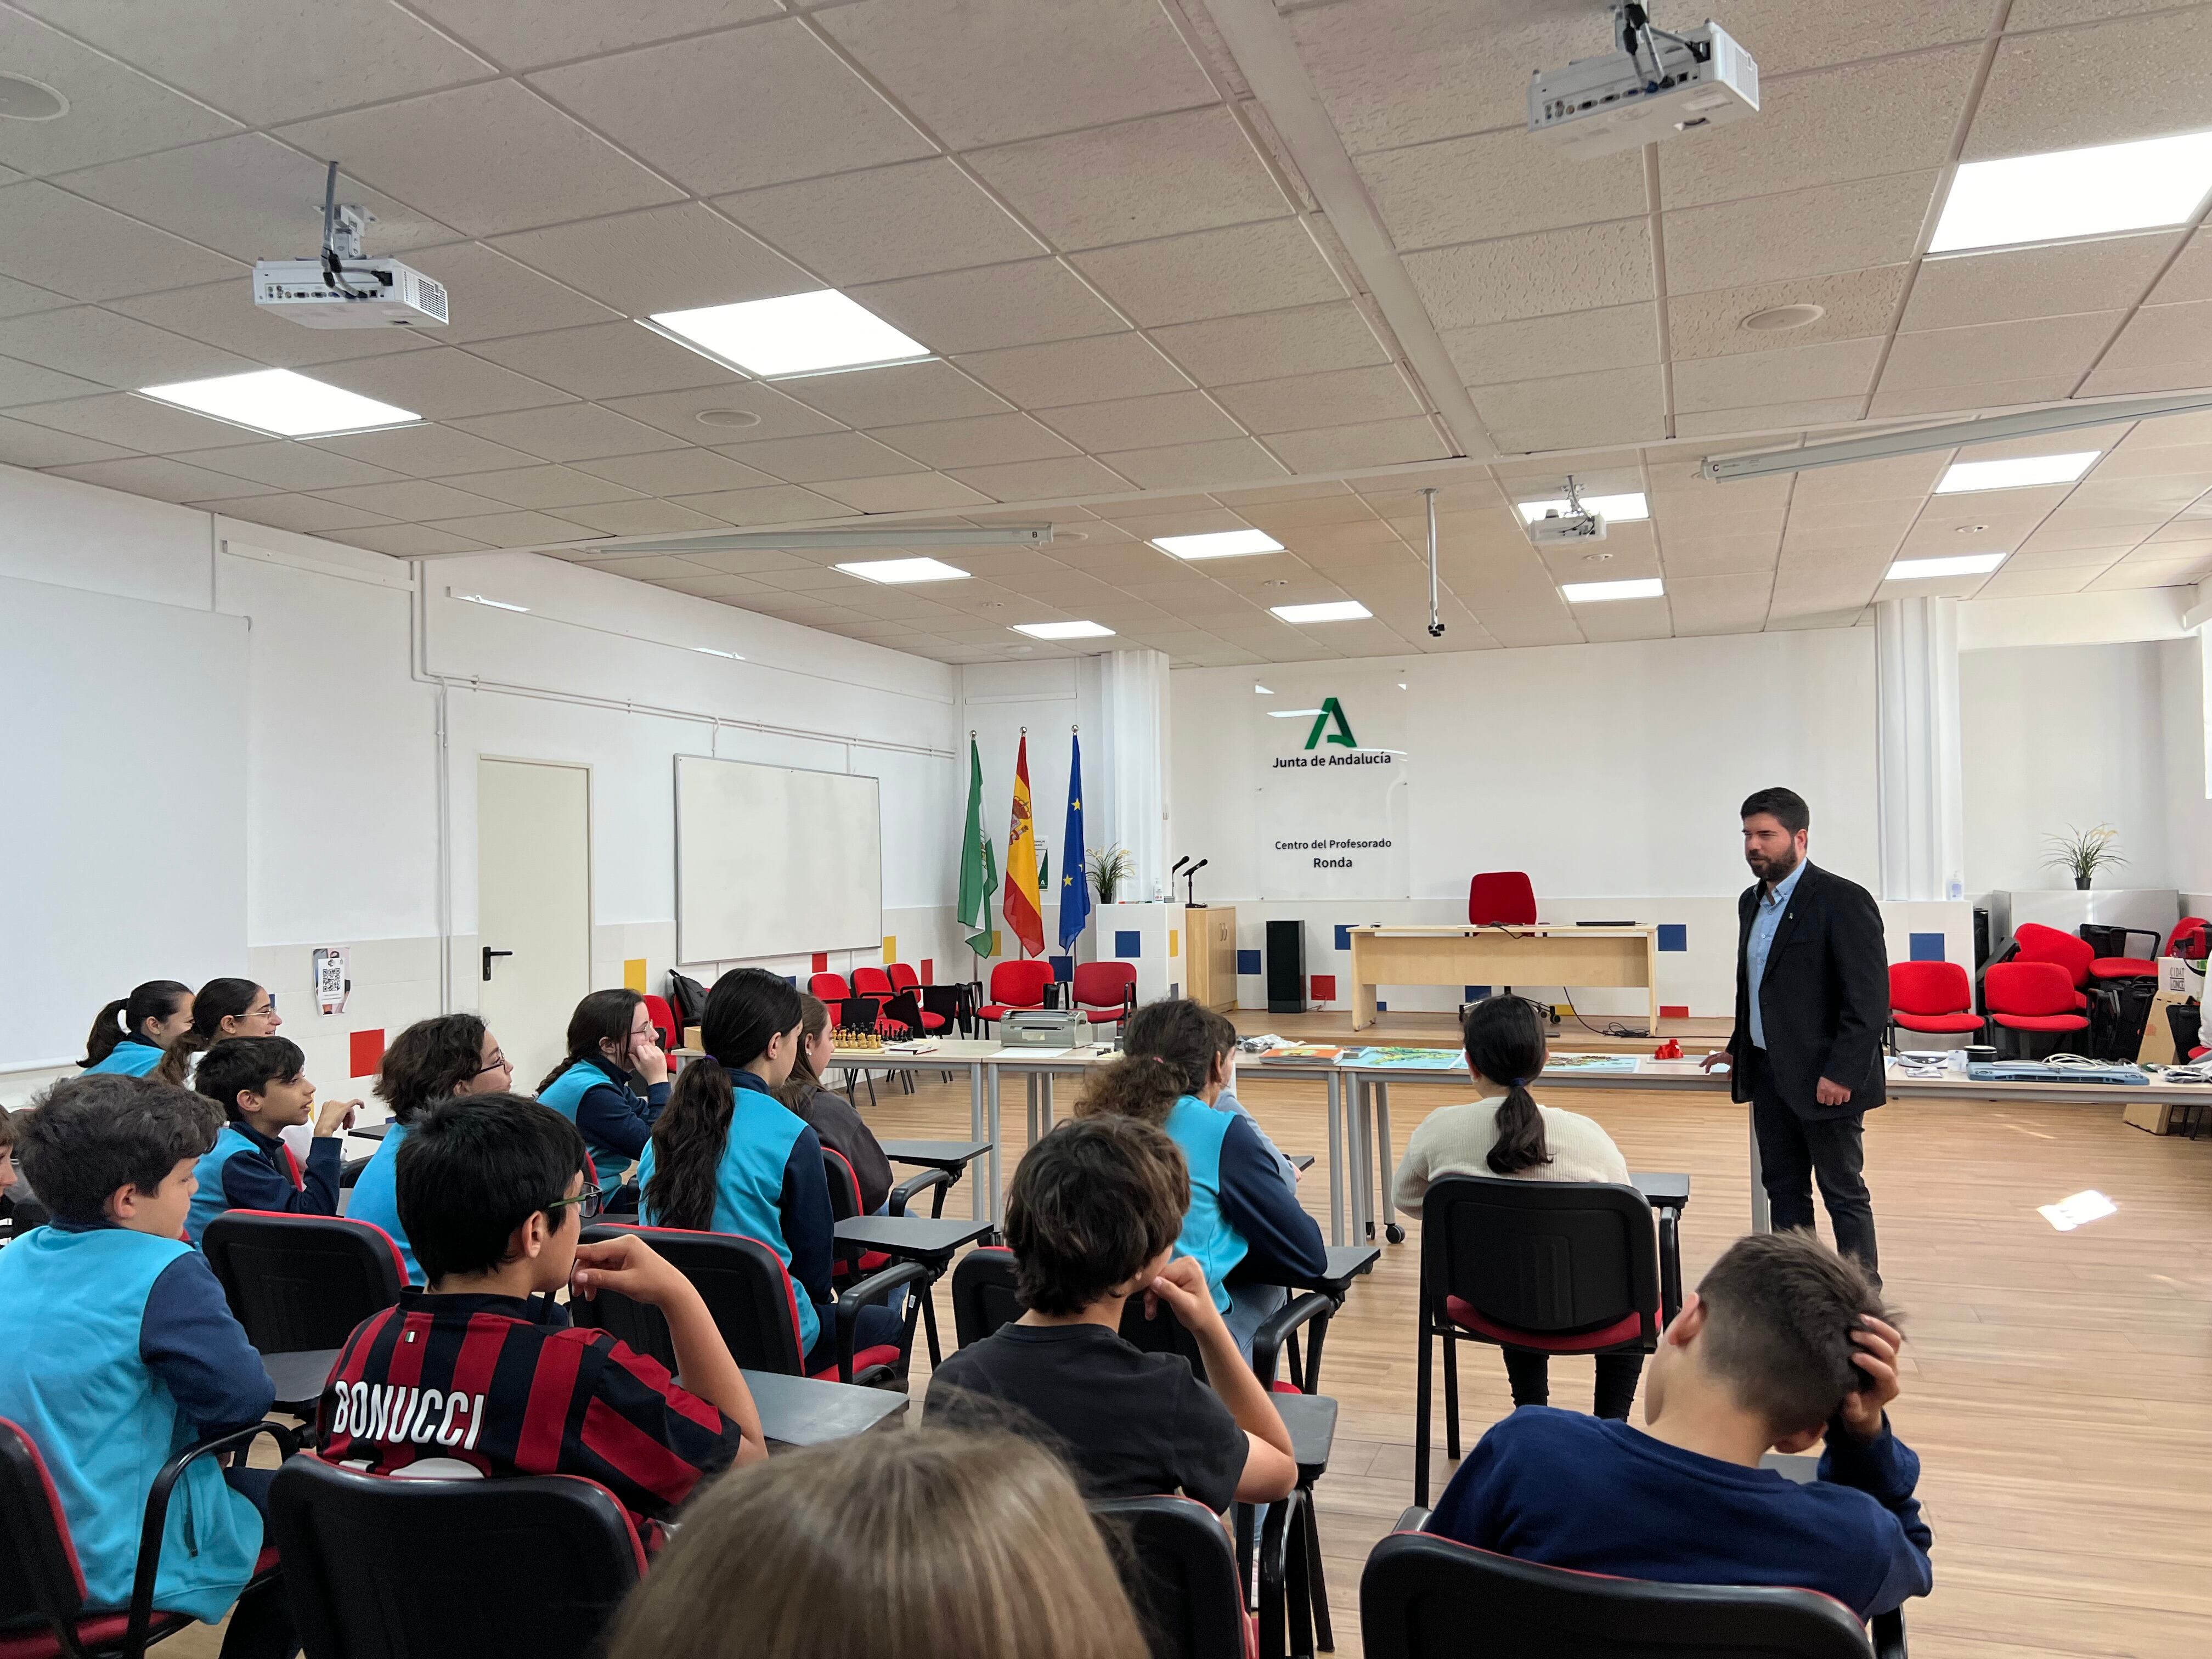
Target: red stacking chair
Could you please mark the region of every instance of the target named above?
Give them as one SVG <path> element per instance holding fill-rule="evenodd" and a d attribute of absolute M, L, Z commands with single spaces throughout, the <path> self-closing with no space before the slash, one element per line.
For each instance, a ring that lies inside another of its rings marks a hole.
<path fill-rule="evenodd" d="M 812 974 L 808 987 L 810 994 L 834 1008 L 850 999 L 854 993 L 842 975 L 829 972 Z"/>
<path fill-rule="evenodd" d="M 1963 965 L 1948 962 L 1913 961 L 1893 963 L 1889 966 L 1891 1046 L 1895 1047 L 1897 1030 L 1932 1034 L 1979 1034 L 1986 1022 L 1972 1010 L 1972 986 Z"/>
<path fill-rule="evenodd" d="M 991 1000 L 975 1012 L 987 1026 L 1005 1018 L 1010 1012 L 1043 1007 L 1048 988 L 1054 982 L 1054 972 L 1049 962 L 1024 958 L 1000 963 L 993 968 L 990 983 Z"/>
<path fill-rule="evenodd" d="M 2053 1052 L 2058 1036 L 2086 1032 L 2089 1024 L 2083 998 L 2074 990 L 2064 969 L 2049 961 L 2014 961 L 1991 965 L 1984 974 L 1984 1000 L 1992 1022 L 2002 1030 L 2024 1034 L 2012 1041 L 2021 1057 L 2031 1057 L 2028 1051 L 2041 1046 L 2045 1053 Z M 2052 1042 L 2038 1045 L 2030 1033 L 2053 1034 Z"/>
<path fill-rule="evenodd" d="M 1475 874 L 1470 883 L 1468 920 L 1474 926 L 1527 926 L 1537 923 L 1538 913 L 1531 880 L 1526 873 L 1518 872 L 1492 872 Z"/>
<path fill-rule="evenodd" d="M 909 963 L 892 963 L 885 969 L 894 993 L 912 993 L 919 1004 L 927 1004 L 926 992 L 938 988 L 924 987 L 914 968 Z M 922 1006 L 921 1018 L 924 1034 L 936 1033 L 946 1029 L 950 1022 L 949 1014 Z"/>
<path fill-rule="evenodd" d="M 1135 1010 L 1137 972 L 1133 963 L 1116 960 L 1079 963 L 1074 967 L 1072 987 L 1073 1000 L 1093 1024 L 1112 1022 L 1119 1031 L 1122 1021 Z"/>
<path fill-rule="evenodd" d="M 2104 982 L 2136 979 L 2154 980 L 2158 973 L 2156 960 L 2160 950 L 2160 936 L 2154 931 L 2110 924 L 2083 924 L 2078 933 L 2093 949 L 2088 975 L 2093 981 Z M 2126 954 L 2126 941 L 2129 936 L 2140 936 L 2149 940 L 2148 953 L 2141 958 Z M 2102 953 L 2111 948 L 2113 954 Z"/>
<path fill-rule="evenodd" d="M 2057 967 L 2065 975 L 2073 995 L 2072 1010 L 2087 1010 L 2087 991 L 2095 956 L 2093 947 L 2076 935 L 2039 924 L 2022 923 L 2014 931 L 2013 952 L 2004 959 L 2007 963 L 2043 963 Z"/>
<path fill-rule="evenodd" d="M 664 997 L 647 994 L 643 999 L 650 1020 L 659 1033 L 664 1051 L 672 1051 L 681 1045 L 683 1033 L 672 1006 Z"/>

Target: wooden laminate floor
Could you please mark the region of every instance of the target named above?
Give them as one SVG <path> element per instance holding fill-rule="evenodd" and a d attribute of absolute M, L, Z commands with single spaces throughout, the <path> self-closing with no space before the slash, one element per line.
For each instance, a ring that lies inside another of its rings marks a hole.
<path fill-rule="evenodd" d="M 1921 1492 L 1935 1535 L 1936 1592 L 1906 1614 L 1915 1659 L 2077 1656 L 2198 1659 L 2212 1652 L 2212 1142 L 2155 1138 L 2120 1123 L 2117 1107 L 1911 1102 L 1887 1107 L 1870 1117 L 1867 1153 L 1889 1294 L 1905 1311 L 1907 1376 L 1893 1421 L 1924 1461 Z M 1319 1488 L 1319 1512 L 1340 1654 L 1358 1654 L 1358 1574 L 1367 1552 L 1411 1500 L 1418 1224 L 1358 1286 L 1328 1336 L 1322 1384 L 1343 1407 L 1334 1458 Z M 1742 1112 L 1717 1097 L 1559 1090 L 1549 1099 L 1600 1120 L 1638 1169 L 1689 1170 L 1695 1184 L 1683 1228 L 1684 1270 L 1690 1284 L 1749 1220 Z M 1246 1070 L 1239 1091 L 1285 1149 L 1324 1158 L 1306 1177 L 1305 1202 L 1326 1227 L 1326 1124 L 1318 1085 L 1261 1078 Z M 883 1135 L 965 1137 L 967 1089 L 929 1080 L 911 1096 L 880 1081 L 870 1120 Z M 1510 1407 L 1501 1364 L 1470 1348 L 1462 1367 L 1466 1444 Z M 2035 1207 L 2088 1187 L 2116 1200 L 2118 1214 L 2063 1235 Z M 1392 1091 L 1398 1150 L 1425 1110 L 1462 1096 L 1438 1086 Z M 1553 1363 L 1553 1403 L 1587 1407 L 1591 1366 L 1570 1359 Z M 1018 1157 L 1024 1133 L 1019 1090 L 1006 1098 L 1007 1172 Z M 204 1629 L 169 1644 L 178 1659 L 216 1650 Z M 939 1285 L 939 1325 L 951 1340 L 950 1298 Z M 927 1355 L 917 1355 L 914 1395 L 927 1388 Z M 1435 1480 L 1448 1479 L 1439 1422 Z M 964 1182 L 947 1208 L 966 1213 Z"/>

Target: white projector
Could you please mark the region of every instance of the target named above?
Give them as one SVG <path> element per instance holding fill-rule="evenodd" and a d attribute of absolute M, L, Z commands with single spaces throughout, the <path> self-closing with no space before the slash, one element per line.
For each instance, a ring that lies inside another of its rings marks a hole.
<path fill-rule="evenodd" d="M 447 292 L 441 283 L 394 259 L 345 258 L 338 267 L 339 288 L 330 282 L 323 260 L 313 258 L 258 261 L 252 272 L 255 305 L 308 327 L 331 329 L 444 326 L 448 321 Z"/>
<path fill-rule="evenodd" d="M 1587 541 L 1601 541 L 1607 538 L 1607 521 L 1602 514 L 1589 512 L 1562 514 L 1553 510 L 1528 523 L 1527 529 L 1531 541 L 1537 546 L 1571 544 Z"/>
<path fill-rule="evenodd" d="M 1626 50 L 1573 61 L 1562 70 L 1535 72 L 1528 87 L 1528 129 L 1571 155 L 1591 157 L 1631 149 L 1681 133 L 1725 125 L 1759 112 L 1759 68 L 1747 52 L 1718 25 L 1710 21 L 1678 36 L 1644 37 L 1656 51 L 1658 70 Z"/>

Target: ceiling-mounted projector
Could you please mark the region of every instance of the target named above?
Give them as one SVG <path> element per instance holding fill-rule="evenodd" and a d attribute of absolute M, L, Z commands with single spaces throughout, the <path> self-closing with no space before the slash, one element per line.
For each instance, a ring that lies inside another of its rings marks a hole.
<path fill-rule="evenodd" d="M 1607 536 L 1607 521 L 1604 515 L 1591 510 L 1583 505 L 1579 487 L 1571 474 L 1564 480 L 1565 513 L 1556 506 L 1548 507 L 1541 515 L 1528 521 L 1526 526 L 1531 542 L 1539 547 L 1585 542 L 1603 541 Z"/>
<path fill-rule="evenodd" d="M 1641 4 L 1625 3 L 1612 8 L 1620 51 L 1573 61 L 1562 70 L 1534 72 L 1529 85 L 1528 130 L 1574 155 L 1597 156 L 1633 149 L 1682 133 L 1728 125 L 1759 112 L 1758 64 L 1727 32 L 1711 20 L 1679 35 L 1655 28 Z"/>
<path fill-rule="evenodd" d="M 334 201 L 337 163 L 332 162 L 326 175 L 323 246 L 318 256 L 257 261 L 252 272 L 254 304 L 305 326 L 326 329 L 442 326 L 448 323 L 447 293 L 442 283 L 397 260 L 362 258 L 362 234 L 374 217 L 360 207 Z"/>

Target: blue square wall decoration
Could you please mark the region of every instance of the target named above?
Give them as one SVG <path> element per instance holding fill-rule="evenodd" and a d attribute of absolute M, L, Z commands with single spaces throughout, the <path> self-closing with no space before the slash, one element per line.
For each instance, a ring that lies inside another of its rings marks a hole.
<path fill-rule="evenodd" d="M 1262 954 L 1261 951 L 1239 949 L 1237 953 L 1237 971 L 1239 975 L 1258 975 L 1263 972 Z"/>
<path fill-rule="evenodd" d="M 1340 924 L 1334 927 L 1334 949 L 1342 951 L 1347 951 L 1351 949 L 1350 933 L 1350 925 Z"/>
<path fill-rule="evenodd" d="M 1141 933 L 1138 930 L 1116 930 L 1115 936 L 1115 952 L 1117 958 L 1127 960 L 1139 959 L 1141 956 Z"/>
<path fill-rule="evenodd" d="M 1909 936 L 1909 955 L 1911 961 L 1946 961 L 1945 936 L 1940 932 L 1913 932 Z"/>
<path fill-rule="evenodd" d="M 1661 951 L 1682 952 L 1686 951 L 1686 926 L 1682 924 L 1661 924 L 1657 927 L 1656 949 Z"/>

